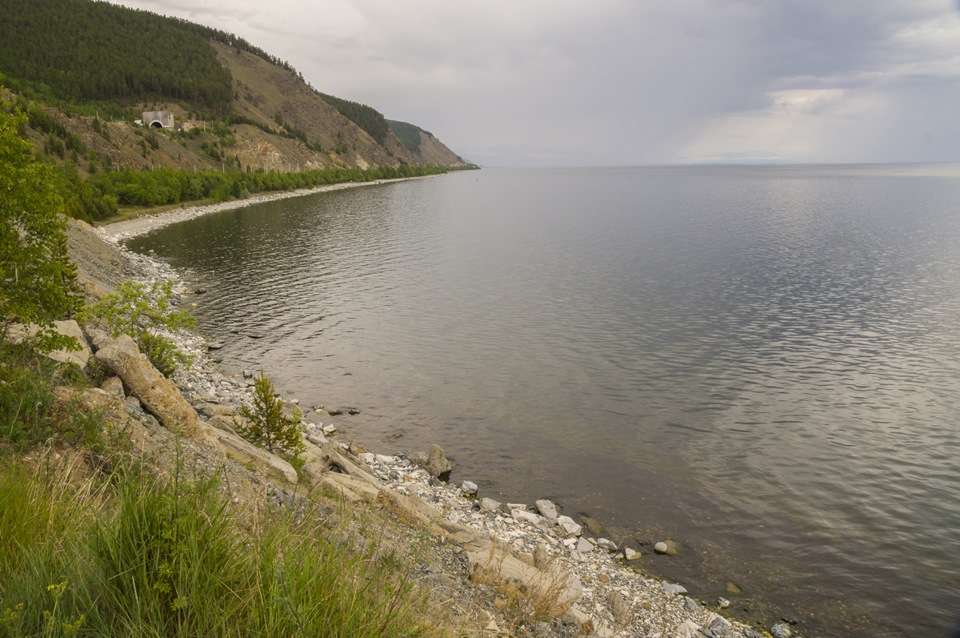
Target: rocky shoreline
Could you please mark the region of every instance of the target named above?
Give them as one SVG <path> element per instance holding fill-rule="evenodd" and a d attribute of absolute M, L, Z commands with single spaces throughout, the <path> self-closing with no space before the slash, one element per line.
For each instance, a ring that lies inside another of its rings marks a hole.
<path fill-rule="evenodd" d="M 306 410 L 304 436 L 309 448 L 305 477 L 316 484 L 328 486 L 350 501 L 377 503 L 393 515 L 436 538 L 452 552 L 453 566 L 428 575 L 427 582 L 440 580 L 460 597 L 477 598 L 468 590 L 516 582 L 530 605 L 543 607 L 541 616 L 555 619 L 525 627 L 523 636 L 657 636 L 661 638 L 754 638 L 768 634 L 780 638 L 799 635 L 787 622 L 779 621 L 754 629 L 719 614 L 730 603 L 725 600 L 697 601 L 681 586 L 655 579 L 639 571 L 640 553 L 588 532 L 553 503 L 545 500 L 531 504 L 501 503 L 485 497 L 471 480 L 455 485 L 439 480 L 450 472 L 439 447 L 419 457 L 374 453 L 356 442 L 339 442 L 323 411 Z M 230 375 L 218 369 L 210 353 L 216 351 L 198 333 L 171 334 L 183 349 L 197 357 L 190 371 L 175 374 L 173 382 L 198 419 L 197 442 L 228 452 L 217 457 L 239 458 L 262 468 L 277 507 L 295 497 L 297 476 L 288 463 L 261 450 L 251 451 L 236 441 L 230 425 L 239 405 L 251 402 L 251 374 Z M 256 201 L 245 200 L 223 208 L 207 206 L 140 218 L 95 230 L 76 223 L 71 226 L 71 248 L 89 290 L 99 288 L 101 293 L 125 278 L 145 283 L 165 279 L 173 280 L 178 294 L 186 293 L 186 284 L 169 265 L 124 249 L 120 241 L 160 226 Z M 471 635 L 487 636 L 506 635 L 510 622 L 494 596 L 481 627 Z M 161 421 L 141 396 L 123 396 L 127 411 L 159 426 Z M 91 236 L 102 239 L 102 250 L 115 255 L 80 254 L 99 250 Z M 669 552 L 668 541 L 655 551 Z"/>

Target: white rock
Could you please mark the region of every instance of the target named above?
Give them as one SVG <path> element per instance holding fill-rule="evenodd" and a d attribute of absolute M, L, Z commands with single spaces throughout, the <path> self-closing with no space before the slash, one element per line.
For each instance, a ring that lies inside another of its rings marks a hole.
<path fill-rule="evenodd" d="M 661 541 L 662 542 L 657 542 L 654 546 L 654 551 L 658 554 L 666 554 L 668 550 L 668 547 L 666 543 Z"/>
<path fill-rule="evenodd" d="M 573 519 L 568 516 L 562 515 L 557 518 L 557 524 L 566 536 L 580 536 L 582 530 L 582 526 L 576 523 Z"/>
<path fill-rule="evenodd" d="M 555 505 L 552 501 L 546 499 L 543 499 L 535 501 L 535 507 L 538 512 L 551 523 L 555 523 L 559 515 Z"/>
<path fill-rule="evenodd" d="M 510 511 L 513 519 L 519 522 L 524 521 L 537 525 L 540 523 L 540 517 L 535 513 L 525 510 L 518 509 Z"/>
<path fill-rule="evenodd" d="M 792 632 L 789 627 L 786 623 L 778 623 L 773 626 L 770 631 L 771 635 L 775 638 L 789 638 L 792 636 Z"/>
<path fill-rule="evenodd" d="M 595 548 L 593 544 L 589 542 L 589 540 L 583 537 L 580 537 L 576 545 L 576 550 L 583 554 L 587 554 L 593 551 Z"/>
<path fill-rule="evenodd" d="M 625 560 L 630 561 L 639 559 L 641 557 L 641 553 L 634 550 L 628 547 L 624 547 L 623 552 Z"/>
<path fill-rule="evenodd" d="M 604 538 L 599 538 L 596 542 L 598 546 L 608 551 L 613 552 L 618 551 L 618 546 L 612 541 L 608 539 Z"/>
<path fill-rule="evenodd" d="M 330 423 L 326 425 L 322 426 L 322 431 L 324 435 L 330 436 L 336 433 L 337 431 L 336 427 Z"/>
<path fill-rule="evenodd" d="M 498 511 L 501 507 L 501 503 L 493 499 L 486 497 L 480 499 L 480 507 L 482 511 L 490 513 Z"/>
<path fill-rule="evenodd" d="M 478 487 L 477 484 L 471 481 L 464 481 L 461 486 L 461 491 L 464 495 L 471 496 L 476 495 L 478 491 Z"/>
<path fill-rule="evenodd" d="M 686 594 L 687 592 L 686 588 L 681 585 L 677 584 L 664 582 L 661 586 L 664 591 L 670 594 L 675 594 L 677 595 Z"/>
<path fill-rule="evenodd" d="M 691 620 L 688 619 L 678 627 L 672 634 L 672 638 L 702 638 L 701 627 Z"/>

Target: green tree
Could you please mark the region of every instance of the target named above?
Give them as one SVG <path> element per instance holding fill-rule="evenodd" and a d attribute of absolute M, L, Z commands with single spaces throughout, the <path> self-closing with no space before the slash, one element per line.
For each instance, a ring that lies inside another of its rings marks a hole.
<path fill-rule="evenodd" d="M 284 401 L 276 393 L 273 384 L 262 370 L 254 383 L 253 409 L 242 406 L 239 412 L 246 422 L 235 420 L 237 431 L 243 438 L 271 452 L 283 454 L 292 460 L 295 467 L 302 466 L 301 460 L 306 449 L 302 439 L 301 414 L 297 409 L 291 419 L 284 414 Z"/>
<path fill-rule="evenodd" d="M 31 153 L 31 144 L 19 135 L 27 118 L 21 114 L 9 114 L 0 105 L 0 339 L 5 339 L 12 323 L 34 324 L 40 328 L 36 342 L 36 348 L 46 351 L 66 346 L 76 346 L 75 340 L 59 336 L 52 329 L 54 321 L 66 317 L 79 307 L 74 270 L 66 255 L 66 222 L 62 215 L 63 201 L 57 193 L 57 177 L 52 167 L 38 163 Z"/>

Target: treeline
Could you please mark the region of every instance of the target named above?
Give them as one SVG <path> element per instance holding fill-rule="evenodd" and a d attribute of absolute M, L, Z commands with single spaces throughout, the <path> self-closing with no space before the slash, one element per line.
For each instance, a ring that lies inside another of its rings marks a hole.
<path fill-rule="evenodd" d="M 322 93 L 317 92 L 320 97 L 338 110 L 344 116 L 365 131 L 379 144 L 383 145 L 390 129 L 387 121 L 381 113 L 369 106 Z"/>
<path fill-rule="evenodd" d="M 221 172 L 213 170 L 195 171 L 160 168 L 149 170 L 118 170 L 97 173 L 84 179 L 73 168 L 65 167 L 62 173 L 61 193 L 66 203 L 66 212 L 70 216 L 88 221 L 102 220 L 117 214 L 120 205 L 149 207 L 191 202 L 208 199 L 223 201 L 247 197 L 256 193 L 286 191 L 332 184 L 423 176 L 445 173 L 446 167 L 402 165 L 398 167 L 385 166 L 365 169 L 353 168 L 327 168 L 301 172 Z"/>
<path fill-rule="evenodd" d="M 0 68 L 6 76 L 26 83 L 37 92 L 51 98 L 77 103 L 118 100 L 123 102 L 161 100 L 180 101 L 201 109 L 222 113 L 229 111 L 232 94 L 232 78 L 218 61 L 208 39 L 214 31 L 179 20 L 105 3 L 82 0 L 0 0 Z"/>

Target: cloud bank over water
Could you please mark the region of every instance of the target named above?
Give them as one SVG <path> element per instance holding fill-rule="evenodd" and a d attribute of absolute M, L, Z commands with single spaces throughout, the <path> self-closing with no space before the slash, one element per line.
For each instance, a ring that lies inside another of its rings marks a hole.
<path fill-rule="evenodd" d="M 638 3 L 622 0 L 513 2 L 500 0 L 466 3 L 447 0 L 273 0 L 113 0 L 121 4 L 184 18 L 233 32 L 296 66 L 317 89 L 374 106 L 390 118 L 414 122 L 427 128 L 464 157 L 486 165 L 601 165 L 713 161 L 812 162 L 960 162 L 960 9 L 948 0 L 677 0 L 670 3 Z"/>

